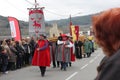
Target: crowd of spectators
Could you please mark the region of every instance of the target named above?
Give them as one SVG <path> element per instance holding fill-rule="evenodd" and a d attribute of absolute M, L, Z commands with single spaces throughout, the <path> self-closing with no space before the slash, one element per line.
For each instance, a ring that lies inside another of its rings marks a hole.
<path fill-rule="evenodd" d="M 36 43 L 34 39 L 35 38 L 31 38 L 27 37 L 28 38 L 23 39 L 20 41 L 15 41 L 12 39 L 5 39 L 0 41 L 0 72 L 2 72 L 4 74 L 8 73 L 9 70 L 14 70 L 19 69 L 23 67 L 27 66 L 31 64 L 32 57 L 34 52 L 34 48 Z"/>

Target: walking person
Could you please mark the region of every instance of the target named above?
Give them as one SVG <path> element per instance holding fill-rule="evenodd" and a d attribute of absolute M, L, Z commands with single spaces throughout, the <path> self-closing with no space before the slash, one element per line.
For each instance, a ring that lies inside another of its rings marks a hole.
<path fill-rule="evenodd" d="M 44 77 L 47 65 L 49 68 L 50 64 L 50 53 L 49 44 L 47 40 L 46 40 L 44 35 L 42 34 L 41 34 L 35 49 L 34 55 L 32 61 L 32 65 L 35 66 L 39 66 L 41 72 L 41 76 Z"/>
<path fill-rule="evenodd" d="M 82 41 L 77 40 L 77 42 L 76 40 L 74 44 L 75 46 L 75 52 L 76 58 L 81 59 L 82 57 L 82 45 L 83 45 Z"/>
<path fill-rule="evenodd" d="M 96 39 L 96 41 L 103 50 L 106 57 L 102 58 L 104 59 L 102 60 L 98 70 L 98 74 L 95 80 L 120 80 L 120 8 L 115 8 L 105 11 L 98 15 L 93 17 L 93 27 L 94 35 Z"/>
<path fill-rule="evenodd" d="M 53 68 L 56 68 L 58 65 L 56 59 L 57 47 L 57 38 L 54 33 L 53 36 L 51 40 L 49 40 L 50 46 L 51 44 L 50 49 L 51 55 L 51 59 L 53 66 Z"/>
<path fill-rule="evenodd" d="M 73 46 L 73 47 L 70 48 L 70 52 L 71 60 L 69 63 L 70 68 L 72 66 L 72 62 L 75 62 L 75 50 L 74 43 L 72 39 L 73 39 L 72 36 L 69 36 L 69 40 Z"/>
<path fill-rule="evenodd" d="M 62 36 L 62 40 L 61 41 L 59 40 L 57 41 L 58 47 L 58 52 L 57 59 L 60 63 L 61 61 L 61 70 L 67 71 L 66 70 L 67 64 L 71 61 L 70 48 L 73 47 L 72 43 L 68 40 L 68 36 L 64 34 L 60 35 Z"/>
<path fill-rule="evenodd" d="M 88 57 L 92 56 L 91 55 L 91 45 L 90 41 L 86 38 L 83 45 L 84 51 L 84 52 L 87 56 Z"/>

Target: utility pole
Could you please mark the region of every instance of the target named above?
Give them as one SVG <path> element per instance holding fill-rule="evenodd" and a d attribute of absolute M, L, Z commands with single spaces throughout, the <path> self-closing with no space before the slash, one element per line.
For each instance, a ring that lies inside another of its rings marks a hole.
<path fill-rule="evenodd" d="M 35 8 L 37 8 L 37 0 L 35 0 Z"/>
<path fill-rule="evenodd" d="M 37 0 L 35 0 L 35 5 L 34 3 L 35 8 L 27 8 L 28 10 L 32 10 L 37 9 L 35 10 L 40 9 L 44 9 L 46 7 L 38 7 L 39 3 L 38 5 Z"/>
<path fill-rule="evenodd" d="M 70 35 L 72 35 L 72 30 L 71 29 L 72 23 L 71 14 L 70 17 L 70 21 L 69 25 Z"/>

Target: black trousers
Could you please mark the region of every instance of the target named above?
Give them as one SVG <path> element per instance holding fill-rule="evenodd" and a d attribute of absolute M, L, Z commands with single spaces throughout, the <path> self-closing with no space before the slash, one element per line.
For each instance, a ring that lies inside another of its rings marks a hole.
<path fill-rule="evenodd" d="M 82 57 L 82 53 L 81 48 L 79 49 L 80 48 L 75 48 L 76 58 L 81 59 Z"/>
<path fill-rule="evenodd" d="M 15 62 L 8 62 L 7 70 L 15 70 L 16 66 L 15 68 Z"/>
<path fill-rule="evenodd" d="M 23 59 L 23 57 L 17 57 L 16 68 L 18 69 L 22 67 Z"/>
<path fill-rule="evenodd" d="M 1 70 L 4 74 L 7 70 L 7 64 L 3 64 L 1 67 Z"/>
<path fill-rule="evenodd" d="M 29 64 L 29 60 L 30 54 L 29 53 L 25 53 L 25 64 L 29 65 L 27 64 Z"/>
<path fill-rule="evenodd" d="M 59 61 L 57 61 L 54 60 L 53 63 L 53 67 L 56 67 L 56 62 L 57 62 L 57 67 L 59 67 Z"/>
<path fill-rule="evenodd" d="M 91 56 L 91 52 L 85 54 L 87 54 L 87 57 L 90 57 Z"/>
<path fill-rule="evenodd" d="M 39 66 L 41 72 L 41 76 L 44 76 L 45 75 L 46 67 L 45 66 L 43 67 L 44 66 Z"/>

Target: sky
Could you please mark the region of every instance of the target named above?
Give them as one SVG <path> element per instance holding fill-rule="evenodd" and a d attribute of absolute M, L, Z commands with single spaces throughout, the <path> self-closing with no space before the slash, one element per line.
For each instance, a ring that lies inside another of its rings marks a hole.
<path fill-rule="evenodd" d="M 98 13 L 102 11 L 107 10 L 111 8 L 120 7 L 120 0 L 37 0 L 38 4 L 39 2 L 39 7 L 45 7 L 44 12 L 45 20 L 49 21 L 50 20 L 57 20 L 62 19 L 69 18 L 69 14 L 70 15 L 73 17 L 78 16 L 82 16 L 91 14 Z M 34 0 L 0 0 L 0 15 L 4 16 L 8 17 L 6 16 L 11 16 L 16 18 L 20 20 L 28 21 L 29 16 L 28 14 L 29 10 L 28 12 L 27 8 L 34 8 Z"/>

